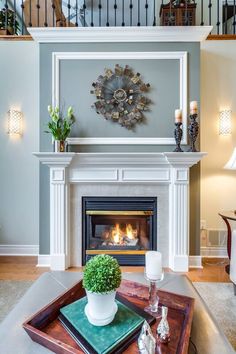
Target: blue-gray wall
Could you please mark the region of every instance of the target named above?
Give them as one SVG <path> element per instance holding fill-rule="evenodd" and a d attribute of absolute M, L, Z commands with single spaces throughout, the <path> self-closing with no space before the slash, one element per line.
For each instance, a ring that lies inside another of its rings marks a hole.
<path fill-rule="evenodd" d="M 0 245 L 38 245 L 39 241 L 38 236 L 39 190 L 39 162 L 31 153 L 39 150 L 39 109 L 38 104 L 39 82 L 38 73 L 39 67 L 39 57 L 37 44 L 32 41 L 0 41 L 0 59 L 1 81 L 0 106 L 0 159 L 1 163 L 0 174 Z M 7 113 L 9 109 L 16 109 L 22 111 L 23 115 L 23 134 L 21 138 L 11 137 L 7 134 Z"/>
<path fill-rule="evenodd" d="M 74 106 L 78 121 L 72 132 L 73 136 L 111 136 L 164 137 L 173 135 L 173 117 L 174 109 L 178 107 L 179 84 L 178 80 L 178 66 L 176 61 L 164 60 L 143 61 L 135 60 L 101 60 L 88 62 L 75 60 L 62 62 L 60 68 L 60 102 L 66 107 L 70 105 Z M 147 113 L 147 120 L 145 125 L 139 125 L 134 132 L 129 132 L 124 128 L 113 123 L 105 121 L 92 110 L 91 105 L 95 98 L 90 94 L 92 80 L 96 80 L 99 74 L 102 74 L 105 67 L 113 68 L 116 63 L 123 65 L 128 64 L 136 71 L 140 72 L 144 81 L 151 84 L 150 96 L 152 100 L 151 111 Z M 196 43 L 114 43 L 97 44 L 40 44 L 40 151 L 52 151 L 51 136 L 44 133 L 48 119 L 47 106 L 51 103 L 52 93 L 52 52 L 71 52 L 140 51 L 188 51 L 188 100 L 200 100 L 200 45 Z M 40 254 L 49 254 L 49 169 L 45 166 L 40 166 Z M 191 191 L 191 237 L 190 248 L 192 254 L 199 254 L 199 198 L 200 194 L 199 179 L 199 167 L 195 167 L 191 173 L 191 177 L 194 182 Z M 93 146 L 79 146 L 74 150 L 82 152 L 117 151 L 132 152 L 139 151 L 146 152 L 151 151 L 156 152 L 173 150 L 173 146 Z"/>

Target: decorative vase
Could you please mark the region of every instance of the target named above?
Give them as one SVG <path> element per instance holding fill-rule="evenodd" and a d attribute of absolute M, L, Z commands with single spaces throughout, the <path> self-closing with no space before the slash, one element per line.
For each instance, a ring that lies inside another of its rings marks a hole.
<path fill-rule="evenodd" d="M 86 291 L 88 303 L 85 307 L 85 313 L 90 323 L 95 326 L 103 326 L 107 325 L 112 322 L 118 309 L 118 307 L 115 301 L 116 291 L 114 291 L 107 293 L 103 293 L 105 294 L 91 292 L 87 290 Z"/>
<path fill-rule="evenodd" d="M 62 140 L 55 140 L 54 143 L 54 151 L 55 153 L 66 152 L 66 141 Z"/>

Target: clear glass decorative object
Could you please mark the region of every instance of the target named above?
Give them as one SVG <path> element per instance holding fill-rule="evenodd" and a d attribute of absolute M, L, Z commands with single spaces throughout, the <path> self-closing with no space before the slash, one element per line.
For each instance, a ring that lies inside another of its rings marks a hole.
<path fill-rule="evenodd" d="M 168 312 L 168 308 L 164 306 L 162 306 L 162 318 L 157 328 L 157 336 L 158 340 L 162 343 L 168 343 L 170 340 L 170 332 L 169 325 L 167 319 Z"/>
<path fill-rule="evenodd" d="M 145 321 L 142 327 L 141 332 L 138 338 L 138 343 L 139 353 L 142 354 L 154 354 L 156 349 L 156 340 L 152 333 L 151 328 L 147 322 L 148 321 Z"/>
<path fill-rule="evenodd" d="M 163 280 L 164 278 L 164 272 L 162 272 L 159 279 L 155 279 L 155 280 L 149 278 L 145 271 L 145 277 L 149 282 L 149 304 L 146 308 L 145 306 L 145 311 L 153 313 L 153 315 L 157 318 L 162 316 L 161 308 L 159 305 L 158 288 L 157 284 Z"/>

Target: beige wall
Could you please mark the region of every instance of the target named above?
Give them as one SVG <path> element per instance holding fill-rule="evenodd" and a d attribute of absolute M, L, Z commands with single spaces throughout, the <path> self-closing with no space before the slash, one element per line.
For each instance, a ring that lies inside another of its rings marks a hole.
<path fill-rule="evenodd" d="M 236 41 L 205 41 L 201 46 L 201 146 L 201 150 L 208 152 L 208 156 L 203 159 L 201 166 L 201 220 L 206 220 L 206 228 L 222 228 L 223 224 L 218 214 L 219 211 L 225 210 L 236 209 L 236 171 L 223 170 L 223 167 L 228 160 L 232 153 L 233 149 L 236 145 Z M 218 133 L 218 125 L 219 111 L 223 109 L 232 109 L 233 134 L 229 136 L 220 136 Z"/>

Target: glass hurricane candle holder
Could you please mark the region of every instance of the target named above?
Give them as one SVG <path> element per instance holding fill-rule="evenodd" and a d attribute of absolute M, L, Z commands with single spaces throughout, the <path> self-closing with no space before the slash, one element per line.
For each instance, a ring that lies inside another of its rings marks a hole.
<path fill-rule="evenodd" d="M 161 307 L 159 306 L 158 287 L 157 285 L 164 279 L 164 272 L 162 272 L 158 278 L 154 279 L 149 278 L 147 275 L 146 271 L 145 270 L 144 274 L 149 283 L 149 304 L 145 309 L 146 312 L 151 312 L 157 319 L 157 317 L 161 317 L 162 315 Z"/>

